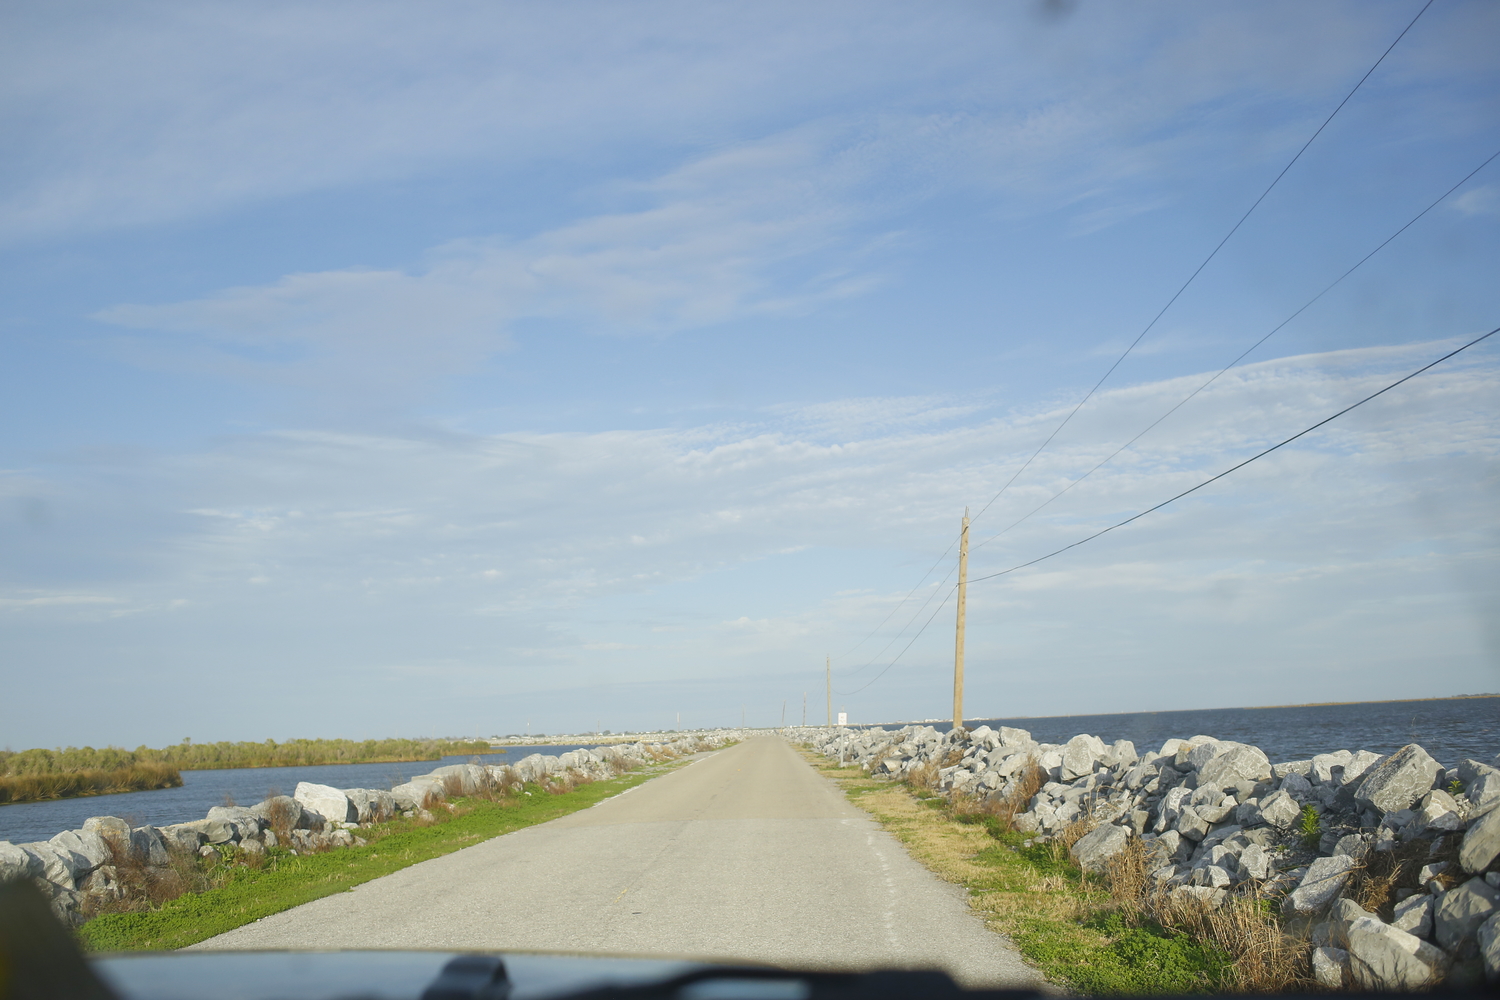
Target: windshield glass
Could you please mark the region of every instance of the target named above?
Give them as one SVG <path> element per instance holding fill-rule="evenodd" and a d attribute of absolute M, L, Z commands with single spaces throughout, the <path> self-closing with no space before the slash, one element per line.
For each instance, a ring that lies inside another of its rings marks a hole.
<path fill-rule="evenodd" d="M 1500 971 L 1500 686 L 1497 455 L 1500 295 L 1500 9 L 1487 2 L 858 4 L 48 4 L 0 12 L 10 157 L 4 174 L 0 482 L 0 879 L 31 880 L 88 949 L 469 949 L 750 961 L 823 968 L 942 967 L 964 983 L 1130 992 L 1464 985 Z"/>

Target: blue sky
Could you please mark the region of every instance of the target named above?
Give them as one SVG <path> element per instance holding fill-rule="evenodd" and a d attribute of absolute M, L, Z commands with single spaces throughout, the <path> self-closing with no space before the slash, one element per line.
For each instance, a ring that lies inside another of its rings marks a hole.
<path fill-rule="evenodd" d="M 1170 297 L 1422 6 L 1417 3 L 980 3 L 167 4 L 11 6 L 0 39 L 7 157 L 0 171 L 0 663 L 0 741 L 10 746 L 607 729 L 757 723 L 820 715 L 823 656 L 835 656 L 835 701 L 859 721 L 943 717 L 951 702 L 952 604 L 882 673 L 944 596 L 958 517 L 989 502 Z M 1056 560 L 969 590 L 968 707 L 973 716 L 1038 715 L 1431 696 L 1500 689 L 1499 358 L 1491 341 L 1184 502 Z M 975 576 L 1027 560 L 1184 489 L 1494 326 L 1500 313 L 1500 161 L 1491 164 L 1205 392 L 1047 509 L 985 543 L 1157 418 L 1500 148 L 1500 8 L 1438 0 L 1078 416 L 975 524 Z"/>

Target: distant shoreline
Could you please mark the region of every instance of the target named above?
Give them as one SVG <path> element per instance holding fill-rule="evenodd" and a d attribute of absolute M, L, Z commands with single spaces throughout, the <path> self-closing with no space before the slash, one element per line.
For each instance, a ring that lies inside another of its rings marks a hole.
<path fill-rule="evenodd" d="M 1046 716 L 1004 716 L 1005 719 L 1022 720 L 1087 717 L 1135 716 L 1195 712 L 1230 711 L 1253 711 L 1309 707 L 1327 707 L 1347 705 L 1377 705 L 1422 702 L 1439 702 L 1465 700 L 1500 699 L 1500 693 L 1481 693 L 1441 697 L 1389 699 L 1366 701 L 1338 701 L 1276 705 L 1246 706 L 1224 706 L 1208 708 L 1193 708 L 1111 712 L 1079 712 Z M 855 723 L 850 725 L 875 726 L 925 724 L 952 721 L 948 719 L 931 719 L 926 720 Z M 984 721 L 985 716 L 966 716 L 966 721 Z"/>

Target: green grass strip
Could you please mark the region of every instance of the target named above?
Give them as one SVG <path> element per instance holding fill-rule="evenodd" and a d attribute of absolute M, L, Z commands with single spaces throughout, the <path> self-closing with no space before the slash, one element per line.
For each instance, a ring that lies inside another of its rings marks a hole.
<path fill-rule="evenodd" d="M 1217 948 L 1146 920 L 1129 921 L 1095 878 L 1085 877 L 1071 858 L 1043 843 L 1025 846 L 1029 836 L 1003 829 L 992 816 L 955 814 L 944 798 L 912 791 L 893 782 L 875 780 L 853 768 L 840 768 L 808 755 L 813 766 L 840 784 L 850 801 L 864 809 L 906 845 L 910 854 L 940 877 L 966 887 L 974 910 L 994 929 L 1006 934 L 1025 958 L 1050 981 L 1085 995 L 1148 995 L 1219 992 L 1226 988 L 1231 959 Z"/>
<path fill-rule="evenodd" d="M 183 895 L 149 911 L 98 916 L 77 931 L 85 949 L 92 951 L 168 950 L 185 947 L 265 917 L 355 886 L 498 836 L 576 812 L 642 783 L 663 772 L 663 767 L 652 768 L 581 786 L 563 794 L 550 794 L 531 786 L 534 793 L 500 804 L 479 800 L 457 800 L 470 810 L 433 826 L 420 826 L 400 819 L 384 826 L 391 832 L 365 846 L 333 849 L 325 853 L 296 856 L 276 850 L 266 869 L 235 868 L 223 885 L 205 892 Z"/>

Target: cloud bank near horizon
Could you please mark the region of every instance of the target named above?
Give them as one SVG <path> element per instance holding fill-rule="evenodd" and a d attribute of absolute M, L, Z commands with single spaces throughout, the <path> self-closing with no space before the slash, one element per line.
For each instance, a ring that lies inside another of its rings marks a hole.
<path fill-rule="evenodd" d="M 761 424 L 644 431 L 411 436 L 285 431 L 243 436 L 198 453 L 108 458 L 4 479 L 4 492 L 41 510 L 17 563 L 34 583 L 0 597 L 11 653 L 33 661 L 12 705 L 45 697 L 51 638 L 66 630 L 104 667 L 63 740 L 152 741 L 170 734 L 129 722 L 129 705 L 158 698 L 157 684 L 237 738 L 427 732 L 438 726 L 470 732 L 581 729 L 666 726 L 668 705 L 694 724 L 732 724 L 735 704 L 793 699 L 819 672 L 808 650 L 845 651 L 884 619 L 947 543 L 965 504 L 977 509 L 1005 482 L 1062 411 L 1006 413 L 943 399 L 860 399 L 768 413 Z M 1497 534 L 1486 516 L 1500 488 L 1494 358 L 1484 355 L 1438 370 L 1202 494 L 1070 555 L 970 590 L 970 703 L 1028 715 L 1219 704 L 1430 695 L 1482 689 L 1500 637 L 1478 624 L 1495 620 Z M 1235 370 L 1171 421 L 1046 510 L 984 545 L 1192 388 L 1188 377 L 1106 391 L 973 529 L 975 577 L 1039 554 L 1194 483 L 1440 352 L 1430 343 L 1278 359 Z M 951 642 L 951 605 L 883 678 L 842 701 L 862 719 L 941 715 Z M 874 675 L 913 634 L 896 630 L 936 590 L 916 624 L 942 605 L 950 558 L 884 628 L 839 660 L 835 686 L 850 692 Z M 16 718 L 11 739 L 46 741 L 42 726 Z M 235 690 L 236 709 L 214 708 L 223 684 Z M 341 702 L 358 710 L 331 723 L 326 709 Z M 142 690 L 137 674 L 149 664 L 156 681 Z"/>

